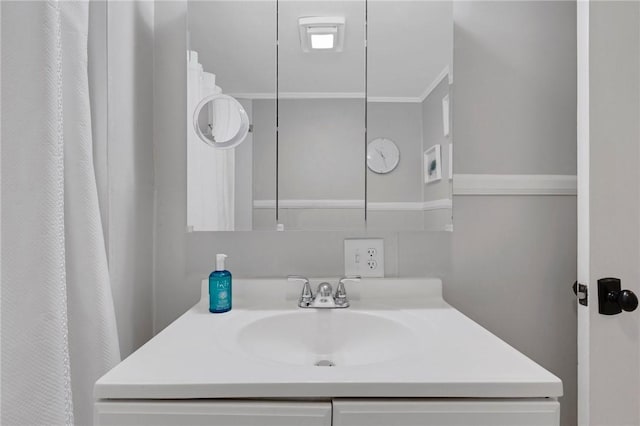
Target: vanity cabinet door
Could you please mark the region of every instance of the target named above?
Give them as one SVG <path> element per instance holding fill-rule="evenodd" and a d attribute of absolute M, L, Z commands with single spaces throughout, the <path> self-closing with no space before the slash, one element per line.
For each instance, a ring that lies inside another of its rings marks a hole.
<path fill-rule="evenodd" d="M 472 400 L 440 399 L 431 400 L 355 399 L 335 399 L 333 403 L 333 426 L 428 426 L 432 425 L 445 426 L 559 426 L 559 403 L 552 399 L 494 399 Z"/>
<path fill-rule="evenodd" d="M 191 400 L 182 401 L 176 400 L 141 400 L 137 401 L 117 400 L 100 401 L 95 404 L 95 426 L 216 426 L 331 426 L 331 402 L 305 402 L 255 401 Z"/>

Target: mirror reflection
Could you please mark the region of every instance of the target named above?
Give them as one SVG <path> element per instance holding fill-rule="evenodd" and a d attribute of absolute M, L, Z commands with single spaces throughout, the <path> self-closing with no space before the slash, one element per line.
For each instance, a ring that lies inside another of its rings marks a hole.
<path fill-rule="evenodd" d="M 216 149 L 227 149 L 234 148 L 244 141 L 250 129 L 249 119 L 241 104 L 231 96 L 214 94 L 203 99 L 196 107 L 194 113 L 194 129 L 200 140 Z"/>
<path fill-rule="evenodd" d="M 229 149 L 218 149 L 210 143 L 204 143 L 188 125 L 187 140 L 187 227 L 193 231 L 231 231 L 265 229 L 274 230 L 276 225 L 274 205 L 259 210 L 259 221 L 254 220 L 254 204 L 256 200 L 275 200 L 276 164 L 275 148 L 276 144 L 276 1 L 188 1 L 187 107 L 188 124 L 192 122 L 197 106 L 209 95 L 223 95 L 233 98 L 242 108 L 252 129 L 240 144 Z M 204 107 L 198 115 L 199 128 L 206 131 L 212 113 Z M 219 137 L 225 139 L 235 132 L 221 126 Z M 230 107 L 228 111 L 239 111 Z M 237 122 L 237 116 L 231 120 Z"/>
<path fill-rule="evenodd" d="M 279 1 L 278 38 L 278 221 L 288 230 L 358 229 L 365 227 L 365 171 L 364 166 L 365 146 L 365 67 L 365 26 L 366 4 L 364 0 L 342 1 L 321 1 Z M 328 42 L 314 46 L 314 37 L 324 37 Z"/>
<path fill-rule="evenodd" d="M 367 87 L 367 228 L 401 230 L 452 230 L 451 192 L 452 188 L 450 155 L 453 141 L 450 129 L 449 93 L 450 89 L 453 49 L 453 3 L 448 1 L 368 1 Z"/>
<path fill-rule="evenodd" d="M 338 229 L 451 230 L 451 170 L 452 134 L 449 95 L 452 79 L 452 3 L 448 1 L 337 1 L 189 1 L 188 112 L 195 126 L 188 138 L 188 224 L 191 230 L 333 230 Z M 207 96 L 214 97 L 209 103 L 203 102 Z"/>

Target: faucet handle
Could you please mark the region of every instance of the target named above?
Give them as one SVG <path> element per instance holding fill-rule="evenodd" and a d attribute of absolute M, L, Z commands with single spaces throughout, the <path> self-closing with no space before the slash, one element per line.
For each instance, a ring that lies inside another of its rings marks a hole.
<path fill-rule="evenodd" d="M 313 301 L 313 296 L 309 280 L 305 277 L 296 275 L 292 275 L 287 277 L 288 281 L 294 281 L 303 283 L 303 287 L 300 298 L 298 303 L 300 307 L 308 307 Z"/>
<path fill-rule="evenodd" d="M 360 281 L 361 277 L 359 276 L 346 276 L 348 277 L 343 277 L 339 280 L 335 295 L 334 297 L 336 306 L 341 307 L 349 307 L 349 302 L 347 298 L 346 288 L 344 283 L 348 281 L 351 282 L 356 282 Z"/>

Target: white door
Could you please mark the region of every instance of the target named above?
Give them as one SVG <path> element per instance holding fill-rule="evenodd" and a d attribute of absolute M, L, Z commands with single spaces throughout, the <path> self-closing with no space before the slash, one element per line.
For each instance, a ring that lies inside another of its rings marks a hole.
<path fill-rule="evenodd" d="M 578 416 L 580 425 L 602 426 L 617 425 L 640 426 L 640 309 L 608 316 L 599 313 L 599 279 L 613 277 L 621 279 L 621 288 L 640 294 L 640 1 L 579 1 L 578 11 L 578 281 L 588 286 L 588 306 L 578 305 Z M 633 296 L 628 293 L 614 293 L 607 306 L 615 313 L 619 304 L 630 310 L 633 306 Z"/>

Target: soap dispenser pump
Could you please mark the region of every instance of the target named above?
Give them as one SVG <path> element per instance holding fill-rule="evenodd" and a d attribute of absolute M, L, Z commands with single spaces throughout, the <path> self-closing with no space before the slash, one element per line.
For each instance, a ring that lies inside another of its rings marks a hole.
<path fill-rule="evenodd" d="M 219 313 L 228 312 L 232 307 L 232 276 L 230 272 L 225 269 L 225 260 L 228 256 L 225 254 L 216 254 L 216 270 L 211 273 L 209 277 L 209 311 L 213 313 Z"/>

